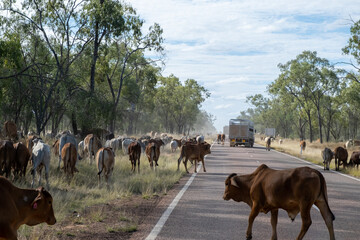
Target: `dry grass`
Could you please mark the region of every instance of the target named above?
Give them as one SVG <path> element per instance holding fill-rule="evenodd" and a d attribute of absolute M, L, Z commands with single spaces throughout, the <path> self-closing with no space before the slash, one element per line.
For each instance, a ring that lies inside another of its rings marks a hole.
<path fill-rule="evenodd" d="M 77 168 L 79 172 L 75 174 L 74 178 L 69 181 L 63 172 L 57 169 L 58 163 L 58 157 L 52 154 L 49 177 L 50 189 L 49 191 L 54 199 L 53 204 L 55 215 L 59 224 L 68 217 L 81 212 L 86 208 L 93 205 L 107 203 L 115 199 L 131 197 L 133 195 L 140 195 L 144 198 L 148 199 L 156 195 L 161 196 L 167 193 L 173 186 L 185 173 L 184 168 L 180 164 L 180 171 L 177 171 L 177 160 L 180 154 L 180 149 L 171 154 L 170 146 L 168 145 L 161 149 L 159 165 L 155 171 L 151 169 L 146 155 L 142 152 L 140 162 L 140 174 L 131 172 L 131 165 L 128 155 L 125 155 L 122 150 L 116 152 L 114 172 L 110 179 L 109 190 L 107 188 L 103 177 L 99 188 L 98 184 L 97 169 L 95 162 L 90 166 L 88 159 L 83 159 L 77 163 Z M 18 231 L 19 239 L 37 239 L 37 236 L 42 236 L 44 231 L 48 231 L 50 227 L 45 224 L 41 224 L 33 227 L 22 225 Z M 15 185 L 22 188 L 30 188 L 32 177 L 28 172 L 25 180 L 14 182 Z M 92 221 L 101 222 L 103 218 L 101 211 L 93 212 L 91 217 Z M 136 227 L 133 223 L 129 223 L 128 229 L 109 229 L 109 232 L 114 231 L 124 231 L 128 232 L 135 231 Z M 78 224 L 86 224 L 88 220 L 80 218 L 75 218 Z M 45 178 L 43 172 L 42 181 L 42 186 L 46 185 Z M 213 136 L 206 141 L 212 143 Z M 52 141 L 48 139 L 47 143 L 51 145 Z M 37 180 L 35 185 L 37 188 Z"/>
<path fill-rule="evenodd" d="M 336 147 L 340 146 L 344 147 L 345 143 L 343 142 L 331 142 L 322 144 L 315 142 L 312 143 L 306 142 L 306 149 L 300 155 L 300 141 L 298 140 L 287 139 L 283 139 L 283 143 L 280 145 L 278 139 L 271 143 L 271 147 L 278 151 L 287 153 L 291 155 L 295 156 L 323 167 L 323 160 L 321 155 L 321 151 L 326 147 L 334 151 Z M 340 165 L 341 172 L 357 177 L 360 177 L 360 171 L 355 168 L 348 168 L 344 169 Z M 351 147 L 348 149 L 349 157 L 353 151 L 359 151 L 360 147 Z M 336 161 L 332 160 L 330 165 L 330 169 L 335 169 L 335 162 Z M 265 146 L 265 142 L 260 140 L 261 139 L 256 139 L 256 143 L 260 144 Z"/>

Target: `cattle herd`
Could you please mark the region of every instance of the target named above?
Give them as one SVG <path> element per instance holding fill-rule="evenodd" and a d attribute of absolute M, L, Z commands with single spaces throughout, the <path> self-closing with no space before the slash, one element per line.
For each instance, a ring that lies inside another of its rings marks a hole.
<path fill-rule="evenodd" d="M 22 224 L 35 225 L 44 222 L 54 225 L 56 221 L 53 211 L 51 194 L 43 188 L 34 189 L 36 173 L 39 180 L 38 185 L 41 186 L 42 171 L 44 170 L 47 189 L 49 189 L 49 179 L 51 150 L 58 159 L 58 171 L 64 171 L 64 177 L 70 180 L 78 170 L 76 167 L 78 160 L 87 159 L 90 165 L 96 164 L 99 187 L 101 176 L 104 176 L 107 188 L 109 185 L 109 179 L 113 173 L 115 162 L 115 153 L 120 150 L 129 157 L 132 172 L 140 173 L 140 157 L 143 152 L 146 156 L 151 169 L 155 170 L 159 163 L 160 152 L 168 143 L 172 152 L 176 152 L 177 148 L 181 148 L 178 163 L 178 170 L 182 160 L 187 173 L 187 161 L 195 162 L 195 173 L 197 162 L 201 161 L 205 172 L 205 166 L 204 159 L 205 155 L 210 154 L 210 144 L 204 141 L 204 136 L 200 135 L 192 138 L 186 137 L 177 140 L 166 134 L 158 134 L 153 132 L 139 138 L 116 137 L 111 133 L 103 139 L 96 134 L 88 134 L 81 142 L 69 131 L 65 131 L 58 135 L 56 141 L 51 145 L 45 143 L 43 139 L 34 135 L 28 135 L 26 139 L 18 142 L 21 138 L 17 133 L 16 125 L 10 121 L 4 123 L 4 140 L 0 140 L 0 176 L 0 191 L 5 193 L 0 199 L 0 215 L 5 216 L 9 215 L 9 218 L 0 218 L 0 239 L 16 239 L 18 229 Z M 25 177 L 28 165 L 30 165 L 30 172 L 32 176 L 31 189 L 21 189 L 14 186 L 11 181 Z M 3 196 L 12 198 L 11 202 L 3 200 Z M 21 194 L 25 201 L 20 203 L 18 198 Z"/>
<path fill-rule="evenodd" d="M 109 187 L 109 180 L 114 170 L 116 152 L 122 150 L 124 154 L 128 155 L 131 166 L 131 172 L 140 174 L 140 157 L 142 153 L 147 157 L 151 169 L 155 170 L 159 164 L 160 154 L 165 145 L 169 144 L 172 154 L 181 148 L 177 167 L 178 171 L 182 160 L 188 174 L 187 161 L 194 162 L 194 172 L 197 172 L 197 163 L 202 161 L 203 171 L 206 172 L 204 160 L 205 156 L 211 153 L 211 145 L 204 140 L 204 136 L 200 135 L 193 138 L 187 138 L 175 139 L 165 134 L 158 135 L 152 132 L 137 139 L 120 136 L 116 137 L 112 133 L 103 140 L 96 134 L 89 134 L 82 140 L 78 142 L 74 135 L 69 131 L 62 132 L 51 146 L 44 142 L 42 138 L 30 134 L 24 143 L 20 142 L 12 143 L 22 137 L 16 133 L 16 125 L 11 122 L 6 122 L 4 126 L 5 137 L 9 140 L 0 140 L 0 174 L 5 176 L 0 176 L 0 217 L 0 239 L 17 239 L 17 230 L 23 223 L 32 226 L 44 222 L 52 226 L 56 221 L 52 205 L 52 195 L 42 187 L 34 189 L 36 172 L 39 176 L 38 186 L 41 185 L 42 170 L 44 169 L 47 188 L 49 189 L 49 175 L 51 151 L 58 157 L 58 171 L 63 170 L 66 178 L 71 179 L 78 170 L 76 167 L 78 160 L 87 159 L 90 165 L 96 164 L 99 187 L 102 175 L 105 179 L 107 188 Z M 306 233 L 311 223 L 310 211 L 313 204 L 318 207 L 329 231 L 330 239 L 335 239 L 333 225 L 335 217 L 331 211 L 328 202 L 326 183 L 320 171 L 307 167 L 283 170 L 274 170 L 262 164 L 253 173 L 239 176 L 234 173 L 229 175 L 225 181 L 225 191 L 222 199 L 248 203 L 251 209 L 246 235 L 246 239 L 251 239 L 253 222 L 259 212 L 271 212 L 272 239 L 277 239 L 276 228 L 279 208 L 284 209 L 292 221 L 300 211 L 302 221 L 302 227 L 297 239 L 302 239 Z M 331 160 L 335 157 L 335 168 L 359 165 L 360 161 L 360 152 L 353 152 L 348 163 L 348 146 L 357 145 L 357 141 L 349 141 L 342 147 L 338 147 L 333 151 L 326 147 L 322 152 L 322 157 L 324 161 L 324 169 L 328 170 Z M 29 161 L 32 178 L 31 189 L 22 189 L 13 185 L 10 179 L 23 178 L 26 174 Z M 225 134 L 217 134 L 216 143 L 224 145 L 225 139 Z M 274 138 L 266 138 L 266 150 L 270 151 L 271 142 Z M 301 153 L 306 149 L 306 142 L 301 140 L 300 145 Z"/>

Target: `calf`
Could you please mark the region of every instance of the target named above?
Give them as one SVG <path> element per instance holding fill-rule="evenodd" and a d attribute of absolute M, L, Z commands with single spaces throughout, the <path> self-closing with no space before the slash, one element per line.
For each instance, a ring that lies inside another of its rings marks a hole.
<path fill-rule="evenodd" d="M 304 152 L 306 148 L 306 141 L 302 140 L 301 142 L 300 140 L 300 153 L 301 155 L 303 150 Z"/>
<path fill-rule="evenodd" d="M 349 165 L 353 167 L 356 165 L 357 166 L 357 170 L 360 163 L 360 151 L 356 151 L 354 152 L 353 152 L 351 156 L 349 161 Z"/>
<path fill-rule="evenodd" d="M 24 176 L 24 178 L 26 174 L 26 170 L 28 163 L 28 162 L 30 159 L 30 153 L 28 149 L 23 143 L 19 142 L 20 143 L 13 144 L 15 151 L 15 160 L 13 165 L 14 171 L 14 176 Z"/>
<path fill-rule="evenodd" d="M 246 239 L 252 239 L 252 228 L 254 220 L 260 212 L 267 213 L 271 211 L 272 239 L 277 239 L 277 234 L 276 230 L 279 208 L 284 209 L 288 214 L 292 222 L 300 211 L 302 222 L 301 230 L 297 238 L 299 240 L 303 238 L 311 224 L 311 217 L 310 213 L 312 205 L 315 204 L 319 209 L 327 227 L 331 240 L 335 240 L 333 225 L 333 221 L 335 217 L 329 208 L 326 183 L 322 174 L 317 170 L 307 167 L 283 170 L 276 170 L 268 168 L 265 164 L 261 164 L 253 173 L 245 175 L 238 176 L 234 173 L 229 175 L 225 181 L 225 191 L 223 197 L 224 201 L 232 199 L 237 202 L 245 202 L 251 207 L 251 211 L 248 221 L 248 226 L 246 234 Z"/>
<path fill-rule="evenodd" d="M 348 154 L 347 150 L 342 147 L 338 146 L 340 147 L 335 148 L 334 153 L 335 161 L 335 165 L 336 171 L 338 171 L 340 166 L 342 164 L 344 169 L 347 165 L 347 162 Z"/>
<path fill-rule="evenodd" d="M 93 157 L 95 158 L 95 156 L 98 151 L 102 146 L 102 145 L 99 138 L 95 135 L 93 134 L 89 134 L 85 137 L 84 142 L 84 154 L 88 153 L 89 161 L 90 164 L 92 164 L 93 160 L 92 156 Z"/>
<path fill-rule="evenodd" d="M 178 147 L 178 142 L 174 140 L 173 140 L 170 142 L 171 152 L 175 152 Z"/>
<path fill-rule="evenodd" d="M 97 151 L 96 156 L 96 163 L 98 170 L 98 183 L 100 187 L 100 180 L 102 172 L 104 172 L 104 174 L 107 186 L 109 186 L 109 179 L 113 171 L 115 162 L 114 154 L 111 148 L 101 148 Z"/>
<path fill-rule="evenodd" d="M 50 166 L 50 146 L 44 143 L 41 139 L 37 138 L 33 140 L 34 144 L 31 158 L 33 165 L 32 164 L 31 174 L 33 175 L 31 187 L 33 187 L 35 179 L 36 171 L 39 173 L 39 185 L 41 185 L 41 180 L 42 168 L 45 167 L 45 175 L 47 186 L 48 189 L 49 187 L 49 183 L 48 179 Z"/>
<path fill-rule="evenodd" d="M 12 142 L 10 141 L 4 140 L 0 140 L 0 174 L 6 173 L 5 174 L 5 176 L 8 178 L 11 173 L 11 168 L 14 164 L 16 155 L 16 151 L 15 150 Z"/>
<path fill-rule="evenodd" d="M 221 134 L 217 134 L 217 143 L 219 144 L 221 141 Z"/>
<path fill-rule="evenodd" d="M 324 170 L 329 170 L 329 168 L 331 161 L 334 156 L 334 152 L 332 152 L 329 148 L 325 148 L 321 153 L 322 155 L 324 167 Z"/>
<path fill-rule="evenodd" d="M 203 167 L 203 171 L 206 172 L 204 160 L 205 155 L 210 154 L 211 154 L 211 145 L 206 142 L 199 144 L 186 143 L 186 144 L 182 146 L 181 150 L 181 154 L 178 160 L 178 169 L 179 171 L 179 166 L 182 159 L 185 158 L 183 162 L 186 172 L 189 173 L 188 169 L 187 168 L 187 161 L 190 160 L 195 160 L 195 167 L 194 172 L 197 172 L 197 161 L 202 162 Z"/>
<path fill-rule="evenodd" d="M 225 136 L 226 138 L 225 134 L 221 134 L 221 142 L 223 146 L 225 142 Z"/>
<path fill-rule="evenodd" d="M 73 177 L 74 173 L 79 171 L 75 167 L 77 159 L 77 154 L 76 147 L 74 144 L 70 143 L 66 143 L 62 149 L 62 153 L 61 154 L 64 167 L 64 172 L 72 177 Z"/>
<path fill-rule="evenodd" d="M 77 150 L 77 146 L 78 147 L 75 137 L 68 131 L 64 131 L 61 136 L 59 142 L 59 157 L 58 168 L 60 168 L 60 164 L 62 160 L 61 151 L 63 147 L 66 143 L 71 143 L 75 145 Z"/>
<path fill-rule="evenodd" d="M 4 177 L 0 177 L 0 190 L 1 194 L 0 201 L 0 239 L 17 239 L 17 229 L 23 224 L 33 226 L 45 222 L 50 225 L 54 225 L 56 222 L 52 205 L 53 200 L 51 194 L 42 187 L 35 189 L 22 189 L 15 186 Z"/>
<path fill-rule="evenodd" d="M 140 171 L 140 161 L 141 151 L 141 146 L 139 142 L 137 141 L 130 143 L 130 145 L 128 147 L 129 160 L 131 161 L 132 168 L 132 172 L 135 172 L 136 168 L 136 164 L 138 164 L 138 174 Z"/>
<path fill-rule="evenodd" d="M 151 169 L 154 169 L 154 163 L 155 165 L 155 169 L 157 165 L 158 167 L 158 162 L 157 164 L 160 154 L 160 147 L 155 144 L 157 143 L 153 142 L 150 142 L 146 147 L 145 151 L 146 155 L 148 158 L 150 165 Z"/>
<path fill-rule="evenodd" d="M 269 151 L 270 151 L 271 147 L 270 148 L 271 144 L 271 137 L 267 137 L 265 138 L 266 146 L 266 150 Z"/>
<path fill-rule="evenodd" d="M 55 156 L 59 156 L 59 146 L 60 142 L 59 139 L 57 139 L 52 146 L 52 149 Z"/>

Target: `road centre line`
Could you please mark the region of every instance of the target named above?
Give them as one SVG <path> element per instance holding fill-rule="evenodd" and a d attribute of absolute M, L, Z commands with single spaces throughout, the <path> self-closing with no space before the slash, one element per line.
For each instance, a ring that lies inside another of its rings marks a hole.
<path fill-rule="evenodd" d="M 153 229 L 147 237 L 146 240 L 155 240 L 158 235 L 165 224 L 170 215 L 175 208 L 182 197 L 183 195 L 191 184 L 195 177 L 196 177 L 197 173 L 193 173 L 189 180 L 187 182 L 182 189 L 173 200 L 156 224 Z M 201 162 L 198 166 L 197 171 L 198 172 L 200 171 L 201 167 Z M 214 142 L 211 146 L 211 149 L 214 144 Z M 205 158 L 206 160 L 206 155 Z"/>

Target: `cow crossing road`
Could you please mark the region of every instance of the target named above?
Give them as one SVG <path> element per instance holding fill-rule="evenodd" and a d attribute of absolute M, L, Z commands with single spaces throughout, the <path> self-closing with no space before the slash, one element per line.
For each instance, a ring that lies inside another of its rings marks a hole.
<path fill-rule="evenodd" d="M 323 171 L 323 166 L 317 166 L 291 156 L 274 151 L 266 151 L 264 147 L 256 145 L 252 148 L 236 147 L 231 149 L 226 143 L 225 146 L 214 144 L 211 150 L 212 154 L 207 156 L 205 162 L 207 169 L 206 174 L 200 170 L 196 175 L 188 174 L 187 178 L 193 179 L 182 193 L 166 220 L 162 222 L 162 227 L 152 239 L 212 239 L 216 240 L 223 239 L 245 239 L 250 209 L 245 203 L 239 203 L 232 201 L 224 201 L 222 197 L 224 192 L 224 181 L 230 173 L 245 174 L 252 173 L 260 164 L 265 164 L 274 169 L 286 169 L 304 166 L 309 166 L 318 170 L 323 174 L 326 180 L 330 207 L 336 218 L 334 222 L 335 235 L 336 239 L 359 239 L 358 230 L 360 226 L 360 182 L 357 178 L 353 178 L 333 171 Z M 301 227 L 301 218 L 299 214 L 292 223 L 285 211 L 280 208 L 277 228 L 278 234 L 278 239 L 296 239 Z M 312 224 L 303 239 L 329 239 L 329 234 L 323 219 L 318 210 L 312 208 L 311 212 Z M 271 239 L 270 213 L 266 214 L 260 213 L 255 220 L 253 227 L 253 239 Z M 145 236 L 134 234 L 132 239 L 146 239 L 177 193 L 166 196 L 168 203 L 166 207 L 157 206 L 159 214 L 151 217 L 143 229 L 140 225 L 140 230 L 144 232 Z"/>

